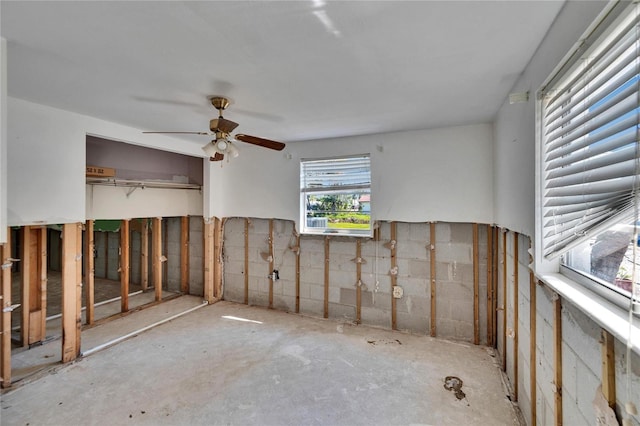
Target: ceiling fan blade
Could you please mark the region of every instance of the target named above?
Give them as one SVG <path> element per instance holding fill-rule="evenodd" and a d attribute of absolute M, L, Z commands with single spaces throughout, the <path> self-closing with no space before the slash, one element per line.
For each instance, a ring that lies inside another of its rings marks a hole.
<path fill-rule="evenodd" d="M 221 117 L 210 120 L 210 128 L 212 132 L 220 131 L 226 133 L 231 133 L 239 124 Z"/>
<path fill-rule="evenodd" d="M 145 131 L 141 133 L 148 134 L 185 134 L 206 135 L 210 135 L 210 133 L 208 132 L 194 132 L 174 131 L 168 131 L 170 132 L 162 131 Z"/>
<path fill-rule="evenodd" d="M 256 145 L 270 149 L 277 150 L 279 151 L 285 148 L 285 144 L 280 142 L 270 140 L 248 135 L 242 134 L 238 134 L 234 136 L 238 140 L 247 143 Z"/>
<path fill-rule="evenodd" d="M 210 161 L 222 161 L 224 158 L 224 154 L 218 153 L 219 152 L 215 153 L 213 157 L 210 157 Z"/>

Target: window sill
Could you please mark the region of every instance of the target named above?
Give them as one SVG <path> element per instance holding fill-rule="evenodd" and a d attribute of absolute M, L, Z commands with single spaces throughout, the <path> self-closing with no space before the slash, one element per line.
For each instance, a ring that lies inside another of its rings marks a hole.
<path fill-rule="evenodd" d="M 640 355 L 640 320 L 636 316 L 632 316 L 632 324 L 629 326 L 629 312 L 587 289 L 565 276 L 558 273 L 546 274 L 537 277 L 568 302 L 572 304 L 581 310 L 599 325 L 625 344 L 630 341 L 631 348 L 636 354 Z"/>

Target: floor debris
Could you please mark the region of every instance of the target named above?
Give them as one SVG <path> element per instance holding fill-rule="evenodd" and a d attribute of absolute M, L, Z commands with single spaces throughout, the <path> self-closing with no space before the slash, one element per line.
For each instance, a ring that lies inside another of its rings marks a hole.
<path fill-rule="evenodd" d="M 453 391 L 457 399 L 460 400 L 464 399 L 466 395 L 461 389 L 464 382 L 459 378 L 454 376 L 447 376 L 444 381 L 444 388 L 449 391 Z"/>

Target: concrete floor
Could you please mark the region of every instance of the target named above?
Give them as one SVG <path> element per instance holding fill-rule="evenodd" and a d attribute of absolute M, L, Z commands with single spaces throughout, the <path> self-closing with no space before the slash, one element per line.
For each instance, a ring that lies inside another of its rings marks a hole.
<path fill-rule="evenodd" d="M 2 424 L 30 425 L 43 424 L 141 424 L 342 425 L 366 424 L 497 425 L 519 425 L 517 413 L 507 396 L 492 350 L 472 345 L 306 317 L 226 302 L 205 307 L 143 333 L 131 339 L 87 357 L 3 394 L 0 413 Z M 462 381 L 461 394 L 445 389 L 446 376 L 456 376 Z"/>

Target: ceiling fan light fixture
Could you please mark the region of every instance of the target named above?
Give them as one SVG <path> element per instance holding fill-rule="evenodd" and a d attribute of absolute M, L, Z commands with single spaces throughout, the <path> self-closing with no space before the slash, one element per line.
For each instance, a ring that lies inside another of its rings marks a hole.
<path fill-rule="evenodd" d="M 230 145 L 228 141 L 226 139 L 222 138 L 218 138 L 215 142 L 215 147 L 217 151 L 224 154 L 228 151 Z"/>
<path fill-rule="evenodd" d="M 239 153 L 239 152 L 235 146 L 235 145 L 230 142 L 227 142 L 227 153 L 230 157 L 234 158 L 238 157 Z"/>
<path fill-rule="evenodd" d="M 209 143 L 202 147 L 202 149 L 208 157 L 213 157 L 218 151 L 215 144 L 215 140 Z"/>

